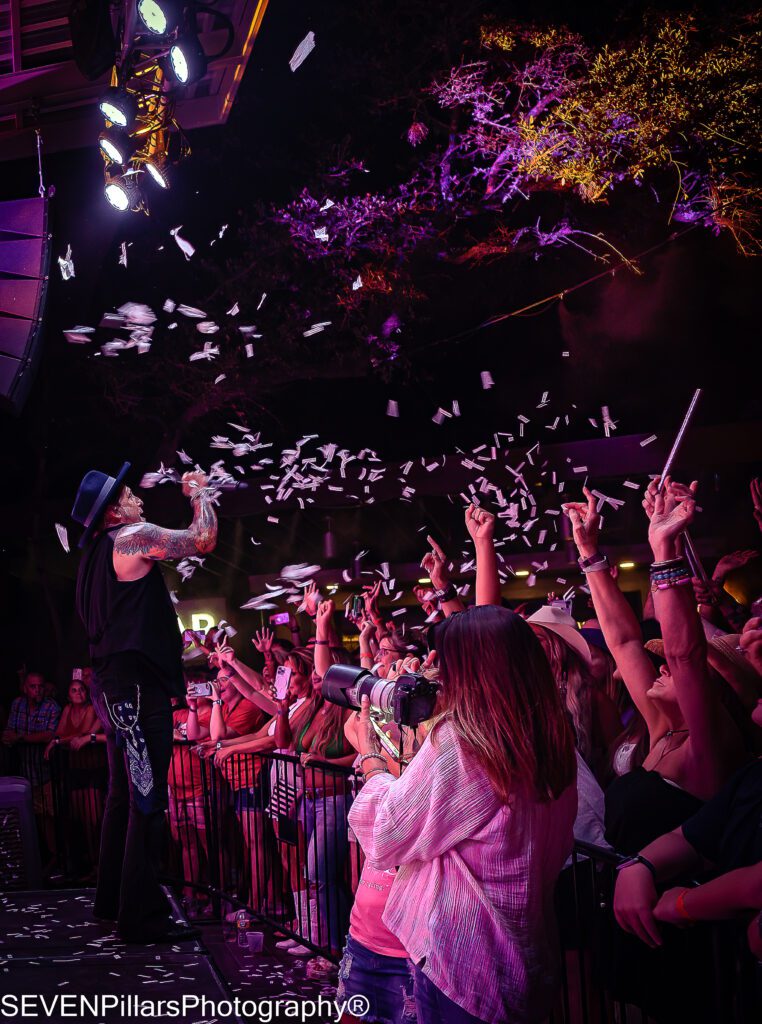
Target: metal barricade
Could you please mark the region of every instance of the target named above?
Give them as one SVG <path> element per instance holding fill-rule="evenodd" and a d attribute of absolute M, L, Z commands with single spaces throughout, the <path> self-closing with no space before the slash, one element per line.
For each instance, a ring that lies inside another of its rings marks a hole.
<path fill-rule="evenodd" d="M 361 781 L 350 770 L 316 760 L 303 767 L 298 757 L 286 754 L 232 754 L 219 766 L 189 741 L 175 741 L 168 781 L 168 843 L 166 872 L 184 892 L 191 917 L 209 915 L 218 919 L 231 908 L 244 909 L 322 955 L 337 960 L 347 932 L 349 913 L 364 859 L 348 825 L 348 813 Z M 745 1024 L 762 1019 L 762 978 L 745 944 L 745 929 L 733 921 L 681 930 L 664 927 L 664 949 L 652 951 L 617 927 L 612 910 L 616 864 L 622 859 L 612 851 L 578 842 L 557 886 L 556 908 L 562 954 L 562 988 L 550 1022 L 557 1024 L 644 1024 L 650 1021 L 689 1021 L 693 1024 Z M 99 743 L 75 753 L 62 746 L 44 760 L 44 744 L 18 744 L 0 749 L 0 775 L 22 775 L 30 781 L 44 864 L 52 857 L 64 879 L 79 877 L 95 866 L 106 785 L 105 746 Z"/>

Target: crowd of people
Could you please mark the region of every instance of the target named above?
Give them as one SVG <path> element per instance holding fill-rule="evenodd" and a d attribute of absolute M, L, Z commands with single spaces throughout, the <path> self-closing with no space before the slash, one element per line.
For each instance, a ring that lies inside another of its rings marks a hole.
<path fill-rule="evenodd" d="M 610 984 L 628 999 L 637 960 L 688 970 L 684 933 L 703 922 L 732 921 L 745 925 L 747 954 L 762 960 L 762 624 L 759 592 L 735 586 L 758 555 L 746 550 L 721 559 L 710 580 L 698 574 L 685 533 L 698 514 L 695 488 L 669 479 L 649 483 L 643 502 L 652 556 L 649 599 L 638 616 L 605 552 L 606 542 L 594 494 L 566 506 L 584 580 L 574 606 L 551 595 L 539 608 L 513 607 L 502 596 L 492 513 L 472 505 L 465 513 L 465 528 L 476 549 L 475 603 L 467 608 L 442 549 L 433 543 L 421 562 L 432 583 L 415 588 L 425 621 L 418 629 L 400 630 L 376 583 L 349 615 L 360 646 L 343 646 L 338 609 L 311 584 L 304 593 L 310 637 L 292 614 L 285 639 L 266 629 L 254 634 L 252 657 L 210 635 L 195 642 L 200 669 L 188 664 L 186 705 L 174 711 L 175 741 L 169 775 L 169 820 L 189 884 L 215 873 L 227 852 L 209 838 L 208 798 L 212 782 L 227 803 L 226 828 L 240 836 L 246 856 L 244 901 L 255 911 L 277 919 L 339 961 L 339 997 L 362 994 L 372 1002 L 368 1019 L 386 1024 L 542 1021 L 553 1008 L 558 986 L 557 894 L 577 839 L 621 853 L 612 903 L 624 954 Z M 63 715 L 39 676 L 29 672 L 2 731 L 2 745 L 40 744 L 49 758 L 60 745 L 79 755 L 104 739 L 87 697 L 87 678 L 73 680 Z M 412 729 L 379 720 L 365 697 L 358 712 L 324 699 L 323 682 L 332 666 L 356 662 L 382 680 L 421 675 L 439 687 L 431 718 Z M 657 1019 L 674 1019 L 674 1000 L 656 998 L 650 1010 Z M 279 945 L 294 955 L 313 956 L 310 946 L 289 938 Z M 752 484 L 753 512 L 762 530 L 762 487 Z M 360 876 L 349 866 L 355 842 L 363 853 Z M 313 973 L 331 972 L 330 961 L 316 958 Z M 702 989 L 691 1002 L 680 987 L 681 1006 L 699 1005 Z"/>

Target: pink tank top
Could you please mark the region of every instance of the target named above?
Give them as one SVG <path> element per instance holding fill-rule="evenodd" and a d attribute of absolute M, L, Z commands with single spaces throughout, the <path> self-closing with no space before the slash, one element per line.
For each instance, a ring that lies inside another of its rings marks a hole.
<path fill-rule="evenodd" d="M 394 935 L 383 923 L 382 917 L 396 873 L 395 869 L 381 870 L 374 867 L 366 860 L 360 877 L 350 918 L 350 936 L 375 954 L 402 958 L 407 957 L 407 953 Z"/>

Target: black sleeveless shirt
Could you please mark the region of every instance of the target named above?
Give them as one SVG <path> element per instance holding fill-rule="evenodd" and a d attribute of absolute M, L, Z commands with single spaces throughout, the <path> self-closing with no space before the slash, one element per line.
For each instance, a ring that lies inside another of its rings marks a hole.
<path fill-rule="evenodd" d="M 164 689 L 172 696 L 182 696 L 185 691 L 181 661 L 182 643 L 175 611 L 158 564 L 154 563 L 146 576 L 134 581 L 121 581 L 117 579 L 113 564 L 114 535 L 119 526 L 103 532 L 86 548 L 79 565 L 76 596 L 77 609 L 87 631 L 93 668 L 96 672 L 117 655 L 132 652 L 147 660 Z"/>
<path fill-rule="evenodd" d="M 684 790 L 668 782 L 655 771 L 645 769 L 641 766 L 613 780 L 605 791 L 605 839 L 620 853 L 632 856 L 658 837 L 677 828 L 703 806 L 703 801 Z"/>

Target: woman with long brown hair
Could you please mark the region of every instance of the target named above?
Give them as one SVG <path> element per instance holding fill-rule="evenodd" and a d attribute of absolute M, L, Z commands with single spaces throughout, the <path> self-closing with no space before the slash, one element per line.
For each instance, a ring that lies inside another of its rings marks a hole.
<path fill-rule="evenodd" d="M 365 785 L 350 811 L 349 822 L 368 858 L 380 869 L 400 866 L 383 919 L 408 952 L 414 964 L 418 1024 L 488 1021 L 532 1022 L 544 1019 L 552 1008 L 558 976 L 553 890 L 559 873 L 572 848 L 576 803 L 574 738 L 541 645 L 529 626 L 516 614 L 498 606 L 482 605 L 452 616 L 436 627 L 435 642 L 440 665 L 441 711 L 414 761 L 397 781 L 387 770 L 370 723 L 368 701 L 363 702 L 360 734 Z"/>

